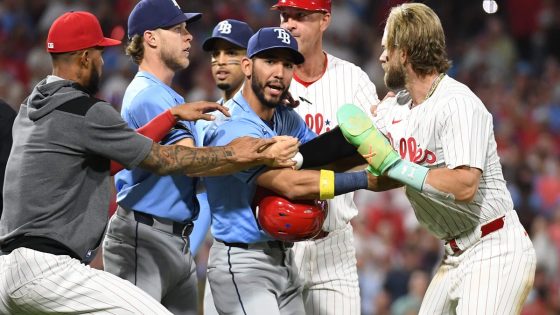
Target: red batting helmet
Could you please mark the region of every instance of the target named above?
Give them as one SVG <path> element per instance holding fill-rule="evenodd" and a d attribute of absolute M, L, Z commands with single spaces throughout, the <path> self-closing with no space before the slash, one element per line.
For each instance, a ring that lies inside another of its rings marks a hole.
<path fill-rule="evenodd" d="M 278 3 L 272 6 L 273 9 L 277 9 L 283 7 L 289 7 L 298 8 L 310 11 L 318 11 L 331 12 L 331 0 L 278 0 Z"/>
<path fill-rule="evenodd" d="M 305 240 L 313 238 L 322 230 L 322 226 L 327 214 L 327 202 L 316 200 L 292 202 L 279 196 L 266 196 L 260 200 L 256 209 L 257 220 L 264 231 L 274 238 L 282 241 L 293 242 Z"/>

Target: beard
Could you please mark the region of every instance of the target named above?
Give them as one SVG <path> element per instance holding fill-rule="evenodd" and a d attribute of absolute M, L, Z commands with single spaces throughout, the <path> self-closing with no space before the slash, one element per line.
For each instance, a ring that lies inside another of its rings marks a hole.
<path fill-rule="evenodd" d="M 217 86 L 217 88 L 223 91 L 229 91 L 232 87 L 233 86 L 229 83 L 218 83 Z"/>
<path fill-rule="evenodd" d="M 187 57 L 186 63 L 181 60 L 180 59 L 180 58 L 175 55 L 165 48 L 161 50 L 160 54 L 160 58 L 166 66 L 168 68 L 176 72 L 187 68 L 190 62 L 189 61 Z"/>
<path fill-rule="evenodd" d="M 264 94 L 264 89 L 268 83 L 276 83 L 276 81 L 265 82 L 261 82 L 260 78 L 256 74 L 253 67 L 251 78 L 251 87 L 253 91 L 261 103 L 262 104 L 270 108 L 274 108 L 280 104 L 283 99 L 285 99 L 288 92 L 288 87 L 283 86 L 282 82 L 277 82 L 282 85 L 283 91 L 277 100 L 267 100 Z"/>
<path fill-rule="evenodd" d="M 406 71 L 404 65 L 400 64 L 394 66 L 390 65 L 385 73 L 384 78 L 385 84 L 390 90 L 395 91 L 401 90 L 405 88 L 406 82 Z"/>
<path fill-rule="evenodd" d="M 91 94 L 89 95 L 94 95 L 98 93 L 99 92 L 100 84 L 100 76 L 99 72 L 95 66 L 92 69 L 89 82 L 88 83 L 84 88 Z"/>

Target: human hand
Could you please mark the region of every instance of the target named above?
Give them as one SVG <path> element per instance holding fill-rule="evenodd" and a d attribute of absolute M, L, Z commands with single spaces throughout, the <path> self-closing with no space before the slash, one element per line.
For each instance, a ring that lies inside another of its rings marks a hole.
<path fill-rule="evenodd" d="M 384 191 L 400 187 L 402 187 L 404 184 L 387 176 L 378 176 L 373 174 L 368 170 L 367 177 L 368 175 L 368 185 L 367 189 L 371 191 L 378 192 Z"/>
<path fill-rule="evenodd" d="M 285 98 L 281 100 L 281 104 L 287 107 L 294 108 L 298 107 L 300 105 L 300 101 L 294 99 L 290 92 L 288 92 Z"/>
<path fill-rule="evenodd" d="M 296 165 L 296 161 L 293 159 L 299 149 L 299 143 L 298 139 L 290 136 L 277 136 L 272 138 L 276 141 L 275 143 L 265 149 L 262 153 L 268 153 L 269 157 L 269 162 L 265 164 L 269 165 L 268 166 L 276 168 L 281 167 L 292 167 Z"/>
<path fill-rule="evenodd" d="M 395 92 L 391 91 L 389 91 L 381 101 L 381 102 L 372 106 L 371 104 L 370 111 L 373 117 L 376 117 L 377 115 L 377 109 L 379 105 L 381 103 L 385 101 L 390 98 L 394 98 L 396 96 Z"/>
<path fill-rule="evenodd" d="M 170 110 L 174 117 L 179 120 L 194 121 L 201 119 L 210 121 L 215 119 L 214 115 L 207 114 L 214 111 L 218 111 L 228 117 L 230 116 L 229 112 L 227 108 L 214 102 L 200 101 L 189 103 L 182 104 L 171 108 Z"/>

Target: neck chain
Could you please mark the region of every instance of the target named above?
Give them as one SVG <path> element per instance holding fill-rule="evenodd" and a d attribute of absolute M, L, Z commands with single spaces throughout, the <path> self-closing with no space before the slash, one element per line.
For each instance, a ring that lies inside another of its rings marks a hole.
<path fill-rule="evenodd" d="M 445 75 L 445 73 L 440 73 L 433 82 L 430 88 L 430 89 L 426 95 L 426 96 L 424 99 L 424 101 L 431 97 L 438 85 L 442 79 Z"/>

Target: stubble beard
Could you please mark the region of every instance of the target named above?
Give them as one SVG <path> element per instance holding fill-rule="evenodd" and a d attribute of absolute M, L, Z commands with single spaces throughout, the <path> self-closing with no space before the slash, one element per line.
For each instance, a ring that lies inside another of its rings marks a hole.
<path fill-rule="evenodd" d="M 190 61 L 186 58 L 187 59 L 186 63 L 181 62 L 181 61 L 170 52 L 169 51 L 164 49 L 160 53 L 160 58 L 166 66 L 168 68 L 175 72 L 185 69 L 189 66 Z"/>

